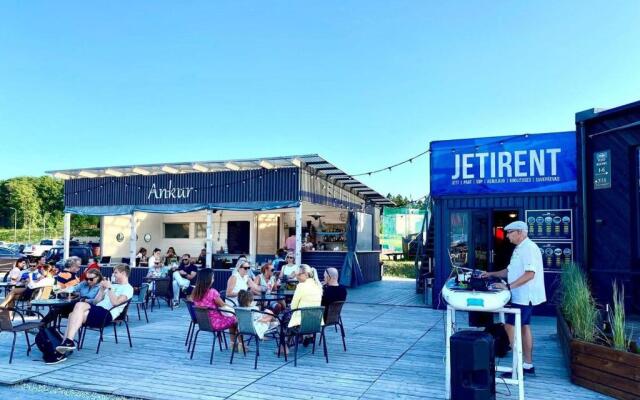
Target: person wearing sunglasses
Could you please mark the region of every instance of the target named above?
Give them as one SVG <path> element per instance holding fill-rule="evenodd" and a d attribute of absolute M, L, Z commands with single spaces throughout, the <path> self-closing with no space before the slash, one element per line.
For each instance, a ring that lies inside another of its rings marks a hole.
<path fill-rule="evenodd" d="M 99 284 L 103 279 L 103 275 L 99 269 L 93 269 L 88 272 L 85 280 L 74 286 L 72 295 L 76 296 L 77 300 L 86 302 L 92 304 L 99 291 Z M 50 308 L 49 313 L 43 318 L 42 322 L 46 325 L 57 320 L 59 316 L 67 317 L 72 312 L 76 302 L 71 303 L 63 306 L 52 308 Z"/>
<path fill-rule="evenodd" d="M 261 270 L 261 274 L 257 275 L 254 279 L 254 283 L 258 286 L 261 292 L 267 293 L 267 294 L 277 290 L 280 282 L 276 277 L 274 270 L 274 266 L 269 262 L 262 265 Z M 279 302 L 273 301 L 264 306 L 270 309 L 277 315 L 281 310 L 285 308 L 284 300 Z"/>
<path fill-rule="evenodd" d="M 295 264 L 295 259 L 293 253 L 289 252 L 285 258 L 286 264 L 281 267 L 279 279 L 284 282 L 291 280 L 295 280 L 298 269 L 299 268 L 297 264 Z"/>
<path fill-rule="evenodd" d="M 249 270 L 251 269 L 250 264 L 247 260 L 242 260 L 238 262 L 234 271 L 227 281 L 226 299 L 228 304 L 231 306 L 237 306 L 237 297 L 240 290 L 250 290 L 255 294 L 260 294 L 260 288 L 255 284 L 253 280 L 249 279 Z"/>
<path fill-rule="evenodd" d="M 173 303 L 174 307 L 178 307 L 181 290 L 185 290 L 195 285 L 197 270 L 196 265 L 192 263 L 190 254 L 186 253 L 182 256 L 179 267 L 172 273 L 173 281 L 172 279 L 173 293 Z"/>

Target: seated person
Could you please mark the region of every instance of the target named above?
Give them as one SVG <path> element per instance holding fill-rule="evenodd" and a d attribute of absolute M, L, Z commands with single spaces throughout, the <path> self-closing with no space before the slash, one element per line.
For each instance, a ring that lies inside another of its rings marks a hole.
<path fill-rule="evenodd" d="M 0 307 L 14 307 L 17 300 L 23 299 L 27 301 L 31 299 L 33 294 L 37 289 L 49 286 L 53 286 L 53 280 L 50 276 L 47 278 L 49 266 L 45 264 L 46 271 L 47 275 L 43 275 L 38 269 L 37 264 L 32 264 L 27 271 L 22 272 L 20 279 L 17 283 L 19 286 L 15 286 L 0 305 Z"/>
<path fill-rule="evenodd" d="M 252 313 L 253 323 L 254 327 L 259 338 L 263 339 L 266 332 L 278 325 L 277 320 L 269 309 L 264 312 L 271 315 L 259 313 Z M 254 305 L 254 297 L 251 291 L 241 290 L 238 295 L 239 307 L 251 308 L 252 309 L 259 310 L 257 306 Z"/>
<path fill-rule="evenodd" d="M 98 269 L 93 269 L 88 271 L 86 279 L 73 287 L 72 296 L 79 300 L 87 303 L 94 304 L 94 300 L 98 293 L 100 285 L 99 284 L 103 279 L 102 272 Z M 75 303 L 71 303 L 66 305 L 49 309 L 48 314 L 41 320 L 45 325 L 57 320 L 58 316 L 67 316 L 74 310 Z"/>
<path fill-rule="evenodd" d="M 178 257 L 173 247 L 169 247 L 166 254 L 164 259 L 164 263 L 165 265 L 170 266 L 173 264 L 177 263 Z"/>
<path fill-rule="evenodd" d="M 226 298 L 226 302 L 231 306 L 236 306 L 238 293 L 242 290 L 251 290 L 256 293 L 260 293 L 260 290 L 256 284 L 249 277 L 250 263 L 244 259 L 240 259 L 238 262 L 234 271 L 227 281 Z"/>
<path fill-rule="evenodd" d="M 148 266 L 147 249 L 143 247 L 142 246 L 139 250 L 139 251 L 136 256 L 136 259 L 138 259 L 138 264 L 141 266 Z"/>
<path fill-rule="evenodd" d="M 212 269 L 202 269 L 197 272 L 196 284 L 191 296 L 195 307 L 203 307 L 211 309 L 208 314 L 211 325 L 215 330 L 220 330 L 229 329 L 232 342 L 235 340 L 236 326 L 237 321 L 234 315 L 218 311 L 218 309 L 225 309 L 227 306 L 216 289 L 212 287 L 214 280 L 214 274 Z"/>
<path fill-rule="evenodd" d="M 60 272 L 55 276 L 56 286 L 59 289 L 66 289 L 70 287 L 74 286 L 80 282 L 77 276 L 80 269 L 81 261 L 79 257 L 72 256 L 65 260 L 63 271 Z"/>
<path fill-rule="evenodd" d="M 90 259 L 89 263 L 87 267 L 83 272 L 79 278 L 81 282 L 86 280 L 87 273 L 92 269 L 96 269 L 100 270 L 100 268 L 97 257 L 93 257 L 95 258 Z"/>
<path fill-rule="evenodd" d="M 146 277 L 149 278 L 166 278 L 169 272 L 169 268 L 160 264 L 156 264 L 154 265 L 149 265 L 148 270 Z"/>
<path fill-rule="evenodd" d="M 289 252 L 286 257 L 286 264 L 282 265 L 279 278 L 282 282 L 286 282 L 290 280 L 295 280 L 296 274 L 299 268 L 297 264 L 295 264 L 295 259 L 293 253 Z"/>
<path fill-rule="evenodd" d="M 156 247 L 153 251 L 152 255 L 148 260 L 148 266 L 150 269 L 155 266 L 162 264 L 162 262 L 161 249 L 157 248 Z"/>
<path fill-rule="evenodd" d="M 200 265 L 203 267 L 205 267 L 207 263 L 206 262 L 206 248 L 202 248 L 200 253 L 196 262 L 196 264 Z"/>
<path fill-rule="evenodd" d="M 176 308 L 179 304 L 179 298 L 181 289 L 186 289 L 195 284 L 197 269 L 196 265 L 192 264 L 190 254 L 183 254 L 180 264 L 176 271 L 174 271 L 172 275 L 173 279 L 172 283 L 173 289 L 173 303 Z"/>
<path fill-rule="evenodd" d="M 280 283 L 276 278 L 273 265 L 270 263 L 265 263 L 261 268 L 261 274 L 254 278 L 254 282 L 258 287 L 262 293 L 270 293 L 277 290 Z M 264 306 L 271 309 L 277 314 L 283 309 L 285 308 L 284 299 L 280 302 L 273 301 Z"/>
<path fill-rule="evenodd" d="M 42 257 L 39 257 L 36 265 L 39 271 L 42 273 L 42 270 L 43 268 L 46 264 L 46 257 L 44 256 L 40 256 Z"/>
<path fill-rule="evenodd" d="M 308 307 L 321 306 L 322 294 L 322 287 L 318 278 L 316 269 L 303 263 L 299 268 L 297 275 L 299 283 L 296 287 L 292 301 L 290 305 L 291 310 L 304 307 Z M 301 312 L 292 312 L 287 327 L 293 330 L 301 324 Z M 306 346 L 311 342 L 307 336 L 302 343 Z"/>
<path fill-rule="evenodd" d="M 286 263 L 285 258 L 287 253 L 284 249 L 280 248 L 282 249 L 278 249 L 276 253 L 275 258 L 272 263 L 274 267 L 274 271 L 276 272 L 280 270 L 281 266 L 281 265 Z"/>
<path fill-rule="evenodd" d="M 22 273 L 26 266 L 27 262 L 27 258 L 22 257 L 16 260 L 13 267 L 9 272 L 8 278 L 8 282 L 13 284 L 17 284 L 21 281 Z"/>
<path fill-rule="evenodd" d="M 74 338 L 77 333 L 84 323 L 87 327 L 98 328 L 109 323 L 114 319 L 120 316 L 125 307 L 125 303 L 132 298 L 134 292 L 133 288 L 128 281 L 130 270 L 129 266 L 124 264 L 119 264 L 114 267 L 113 275 L 117 283 L 113 284 L 108 280 L 101 280 L 99 290 L 94 300 L 95 304 L 91 304 L 86 302 L 77 302 L 74 307 L 73 311 L 69 315 L 68 325 L 62 341 L 60 345 L 55 348 L 61 361 L 65 358 L 65 353 L 76 349 Z"/>
<path fill-rule="evenodd" d="M 325 319 L 329 304 L 339 301 L 345 301 L 347 296 L 347 291 L 345 287 L 339 284 L 338 280 L 339 276 L 338 269 L 331 267 L 325 270 L 324 275 L 324 283 L 322 300 L 321 305 L 325 307 Z"/>

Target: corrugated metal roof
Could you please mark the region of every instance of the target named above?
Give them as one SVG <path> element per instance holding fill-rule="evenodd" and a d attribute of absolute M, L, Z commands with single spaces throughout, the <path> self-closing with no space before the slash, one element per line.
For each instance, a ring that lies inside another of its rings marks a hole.
<path fill-rule="evenodd" d="M 351 176 L 317 154 L 244 159 L 239 159 L 169 163 L 95 167 L 87 168 L 45 171 L 49 174 L 61 179 L 95 178 L 129 176 L 191 173 L 225 171 L 244 171 L 265 168 L 269 169 L 295 166 L 306 169 L 354 192 L 367 200 L 379 205 L 395 205 L 394 203 L 376 191 Z"/>

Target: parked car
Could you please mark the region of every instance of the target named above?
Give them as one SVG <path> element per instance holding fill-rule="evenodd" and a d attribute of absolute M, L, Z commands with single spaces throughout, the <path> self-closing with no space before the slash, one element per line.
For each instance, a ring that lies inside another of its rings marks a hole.
<path fill-rule="evenodd" d="M 25 244 L 13 243 L 11 244 L 4 247 L 6 247 L 17 253 L 23 254 L 24 252 Z"/>
<path fill-rule="evenodd" d="M 29 255 L 34 258 L 36 258 L 47 254 L 50 249 L 55 246 L 63 246 L 63 241 L 59 239 L 55 240 L 56 239 L 42 239 L 39 244 L 31 246 L 31 250 Z"/>
<path fill-rule="evenodd" d="M 24 257 L 24 255 L 14 251 L 6 247 L 0 247 L 0 272 L 4 273 L 9 271 L 13 266 L 18 259 Z"/>
<path fill-rule="evenodd" d="M 70 248 L 70 255 L 79 257 L 82 261 L 83 266 L 84 265 L 88 264 L 89 260 L 93 255 L 91 246 L 85 245 L 71 245 Z M 47 263 L 52 262 L 56 263 L 65 259 L 64 250 L 63 246 L 53 246 L 49 251 L 47 258 Z"/>

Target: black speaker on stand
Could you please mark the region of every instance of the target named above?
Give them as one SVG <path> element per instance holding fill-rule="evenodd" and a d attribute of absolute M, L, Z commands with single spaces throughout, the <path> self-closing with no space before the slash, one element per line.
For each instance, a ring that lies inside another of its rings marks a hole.
<path fill-rule="evenodd" d="M 458 332 L 451 336 L 450 341 L 451 389 L 451 400 L 495 400 L 496 396 L 495 383 L 495 361 L 493 336 L 486 332 L 465 330 Z"/>

